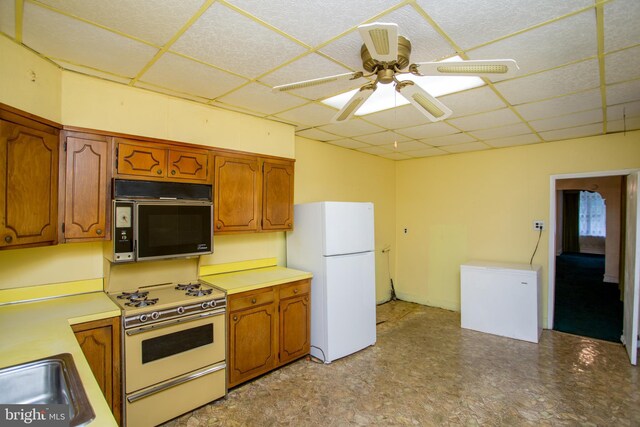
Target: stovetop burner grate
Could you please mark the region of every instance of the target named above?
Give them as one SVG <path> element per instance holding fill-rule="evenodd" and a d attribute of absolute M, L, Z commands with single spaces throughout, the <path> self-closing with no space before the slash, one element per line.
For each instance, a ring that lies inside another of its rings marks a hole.
<path fill-rule="evenodd" d="M 194 288 L 187 291 L 185 295 L 196 297 L 204 296 L 209 295 L 213 292 L 211 289 L 199 289 L 199 286 L 198 288 Z"/>
<path fill-rule="evenodd" d="M 150 291 L 143 291 L 135 290 L 137 291 L 129 292 L 122 292 L 122 294 L 118 295 L 117 298 L 120 299 L 126 299 L 130 300 L 146 298 L 148 296 L 149 292 Z"/>
<path fill-rule="evenodd" d="M 129 302 L 125 303 L 126 306 L 140 308 L 153 305 L 157 303 L 158 302 L 158 298 L 149 299 L 145 298 L 137 299 L 130 299 Z"/>

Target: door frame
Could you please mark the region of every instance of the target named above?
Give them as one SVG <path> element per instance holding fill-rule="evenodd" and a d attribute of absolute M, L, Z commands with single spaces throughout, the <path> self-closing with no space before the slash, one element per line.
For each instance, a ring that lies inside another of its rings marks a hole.
<path fill-rule="evenodd" d="M 548 240 L 548 283 L 547 290 L 548 294 L 547 303 L 547 329 L 553 329 L 553 325 L 555 308 L 555 282 L 556 264 L 555 266 L 557 210 L 556 201 L 556 181 L 565 179 L 602 177 L 628 175 L 634 172 L 640 172 L 640 169 L 622 169 L 620 170 L 614 170 L 587 172 L 579 173 L 559 174 L 550 176 L 550 186 Z"/>

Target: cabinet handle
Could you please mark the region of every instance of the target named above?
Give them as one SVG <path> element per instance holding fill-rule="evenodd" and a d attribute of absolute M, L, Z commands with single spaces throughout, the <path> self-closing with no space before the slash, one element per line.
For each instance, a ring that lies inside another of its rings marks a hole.
<path fill-rule="evenodd" d="M 237 321 L 238 319 L 237 315 L 234 315 L 233 318 L 234 321 Z"/>
<path fill-rule="evenodd" d="M 171 170 L 171 175 L 175 175 L 176 173 L 176 171 L 175 170 Z"/>
<path fill-rule="evenodd" d="M 256 298 L 253 298 L 251 301 L 252 304 L 255 304 L 257 302 Z"/>
<path fill-rule="evenodd" d="M 288 228 L 292 228 L 292 224 L 291 223 L 287 223 L 286 225 Z"/>
<path fill-rule="evenodd" d="M 158 169 L 157 172 L 158 175 L 161 175 L 162 174 L 162 170 L 160 169 Z"/>
<path fill-rule="evenodd" d="M 13 239 L 12 236 L 8 235 L 4 237 L 4 239 L 6 243 L 11 243 Z"/>
<path fill-rule="evenodd" d="M 221 223 L 217 223 L 217 226 L 216 224 L 217 229 L 221 229 L 222 225 Z"/>
<path fill-rule="evenodd" d="M 298 293 L 298 289 L 297 288 L 293 290 L 293 293 L 296 294 Z"/>
<path fill-rule="evenodd" d="M 97 229 L 96 232 L 97 235 L 101 235 L 103 231 L 101 230 L 103 229 Z"/>

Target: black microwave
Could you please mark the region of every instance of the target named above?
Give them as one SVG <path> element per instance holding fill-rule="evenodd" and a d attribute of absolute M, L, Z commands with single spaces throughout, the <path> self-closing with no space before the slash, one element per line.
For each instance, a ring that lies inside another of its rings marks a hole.
<path fill-rule="evenodd" d="M 195 256 L 213 253 L 213 229 L 212 225 L 213 205 L 211 201 L 211 186 L 191 184 L 116 180 L 114 184 L 114 195 L 112 217 L 112 240 L 108 258 L 115 263 Z"/>

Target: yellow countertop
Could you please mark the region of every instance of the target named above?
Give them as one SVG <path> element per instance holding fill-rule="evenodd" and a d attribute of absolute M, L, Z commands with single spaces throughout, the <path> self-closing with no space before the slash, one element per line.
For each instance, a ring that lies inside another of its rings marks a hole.
<path fill-rule="evenodd" d="M 265 287 L 278 285 L 289 282 L 311 278 L 312 274 L 308 272 L 277 266 L 258 268 L 221 274 L 206 275 L 199 278 L 200 280 L 222 289 L 226 290 L 228 295 L 257 289 Z"/>
<path fill-rule="evenodd" d="M 0 368 L 14 365 L 62 353 L 68 353 L 72 355 L 83 385 L 95 415 L 91 425 L 106 426 L 117 426 L 110 409 L 99 387 L 70 326 L 79 323 L 112 317 L 120 315 L 120 310 L 103 291 L 43 300 L 11 304 L 0 306 L 0 328 L 1 334 Z"/>

